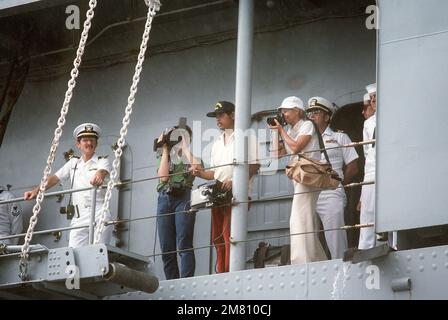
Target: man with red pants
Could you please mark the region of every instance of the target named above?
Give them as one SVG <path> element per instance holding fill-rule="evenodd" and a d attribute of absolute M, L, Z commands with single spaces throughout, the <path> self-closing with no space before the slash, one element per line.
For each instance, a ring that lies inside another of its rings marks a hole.
<path fill-rule="evenodd" d="M 234 131 L 235 105 L 226 101 L 216 103 L 214 112 L 207 113 L 207 116 L 216 118 L 218 128 L 223 132 L 212 145 L 210 166 L 213 167 L 228 164 L 232 165 L 215 168 L 205 171 L 198 169 L 193 171 L 193 174 L 207 180 L 211 180 L 215 179 L 222 182 L 222 191 L 231 191 L 232 186 L 233 166 L 233 162 L 235 158 Z M 230 245 L 231 205 L 212 208 L 212 238 L 217 252 L 216 273 L 229 272 Z M 248 185 L 250 186 L 251 178 L 255 175 L 259 168 L 256 159 L 257 155 L 256 148 L 257 146 L 254 134 L 249 134 L 249 151 L 248 155 L 249 163 L 249 178 Z"/>

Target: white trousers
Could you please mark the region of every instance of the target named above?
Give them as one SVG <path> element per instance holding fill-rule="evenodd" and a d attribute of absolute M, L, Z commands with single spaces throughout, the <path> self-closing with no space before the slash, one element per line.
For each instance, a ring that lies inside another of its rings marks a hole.
<path fill-rule="evenodd" d="M 347 201 L 344 189 L 340 188 L 335 190 L 325 190 L 320 193 L 317 203 L 316 211 L 322 222 L 324 229 L 332 229 L 339 228 L 345 225 L 344 216 L 344 209 Z M 347 235 L 345 230 L 337 230 L 333 231 L 325 231 L 325 237 L 327 245 L 331 254 L 331 259 L 342 259 L 346 250 L 348 249 Z"/>
<path fill-rule="evenodd" d="M 374 223 L 375 219 L 375 185 L 362 185 L 361 200 L 360 224 Z M 370 227 L 366 228 L 360 228 L 360 236 L 358 248 L 361 249 L 368 249 L 374 247 L 376 244 L 376 236 L 374 227 Z"/>
<path fill-rule="evenodd" d="M 89 228 L 74 229 L 70 231 L 69 240 L 69 247 L 75 248 L 78 247 L 89 245 Z M 88 207 L 80 212 L 80 218 L 73 218 L 71 226 L 85 225 L 89 225 L 90 221 L 91 212 Z M 112 236 L 113 229 L 113 225 L 105 226 L 100 239 L 100 243 L 109 244 Z M 102 207 L 102 203 L 99 207 L 97 203 L 97 207 L 95 215 L 96 225 L 94 229 L 96 233 L 97 229 L 100 219 L 100 212 Z M 106 221 L 112 220 L 109 214 L 107 214 Z"/>
<path fill-rule="evenodd" d="M 84 228 L 82 229 L 77 229 L 71 230 L 69 238 L 69 247 L 75 248 L 84 246 L 89 245 L 89 228 Z M 110 244 L 108 243 L 110 242 L 112 235 L 113 227 L 112 225 L 108 225 L 104 229 L 100 239 L 100 243 Z M 96 232 L 97 228 L 95 228 Z"/>
<path fill-rule="evenodd" d="M 290 233 L 292 234 L 312 231 L 317 230 L 318 226 L 316 213 L 316 205 L 319 194 L 319 192 L 313 192 L 311 193 L 307 193 L 294 195 L 290 219 Z M 291 264 L 301 264 L 316 261 L 326 260 L 327 258 L 318 237 L 318 233 L 307 233 L 309 234 L 291 236 Z M 293 180 L 294 188 L 294 193 L 305 192 L 316 190 L 315 188 L 310 187 L 297 183 Z"/>

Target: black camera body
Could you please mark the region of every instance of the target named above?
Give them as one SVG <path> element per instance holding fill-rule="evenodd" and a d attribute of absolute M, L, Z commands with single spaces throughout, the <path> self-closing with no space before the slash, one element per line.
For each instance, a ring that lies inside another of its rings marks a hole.
<path fill-rule="evenodd" d="M 275 121 L 273 120 L 277 120 L 280 124 L 281 126 L 285 126 L 287 124 L 283 114 L 281 112 L 273 117 L 268 117 L 266 120 L 268 124 L 272 126 L 276 125 Z"/>
<path fill-rule="evenodd" d="M 179 197 L 183 196 L 187 189 L 183 184 L 178 182 L 174 182 L 174 183 L 169 184 L 168 189 L 167 187 L 166 193 L 174 197 Z"/>
<path fill-rule="evenodd" d="M 153 151 L 157 151 L 157 149 L 162 147 L 166 144 L 170 150 L 174 145 L 175 145 L 182 140 L 182 137 L 179 136 L 177 140 L 171 140 L 171 132 L 174 130 L 170 130 L 166 133 L 164 133 L 162 139 L 161 138 L 160 142 L 158 138 L 154 139 L 153 150 Z"/>
<path fill-rule="evenodd" d="M 230 206 L 233 196 L 231 190 L 227 191 L 221 190 L 222 182 L 218 180 L 212 180 L 212 181 L 199 185 L 197 189 L 193 190 L 191 194 L 191 209 L 196 210 L 202 208 L 208 208 L 218 206 L 225 204 L 229 204 Z"/>

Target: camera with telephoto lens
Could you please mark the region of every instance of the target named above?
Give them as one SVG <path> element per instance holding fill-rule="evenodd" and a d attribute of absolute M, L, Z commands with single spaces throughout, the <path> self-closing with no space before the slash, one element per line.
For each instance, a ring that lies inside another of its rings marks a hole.
<path fill-rule="evenodd" d="M 269 117 L 266 119 L 268 124 L 272 126 L 275 126 L 276 124 L 274 120 L 277 120 L 281 126 L 285 126 L 287 124 L 286 122 L 283 114 L 279 113 L 273 117 Z"/>
<path fill-rule="evenodd" d="M 154 140 L 153 150 L 156 151 L 157 151 L 157 149 L 162 147 L 166 144 L 168 147 L 168 149 L 170 149 L 175 145 L 182 140 L 182 137 L 180 135 L 177 140 L 171 140 L 171 134 L 175 128 L 169 128 L 171 129 L 166 129 L 164 133 L 163 132 L 162 140 L 161 138 L 160 142 L 158 138 Z"/>

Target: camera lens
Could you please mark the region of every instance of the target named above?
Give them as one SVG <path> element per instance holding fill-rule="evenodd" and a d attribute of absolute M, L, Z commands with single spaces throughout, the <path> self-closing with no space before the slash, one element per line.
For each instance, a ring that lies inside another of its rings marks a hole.
<path fill-rule="evenodd" d="M 266 120 L 268 124 L 272 126 L 275 125 L 275 121 L 273 120 L 276 118 L 272 117 L 268 117 Z"/>

